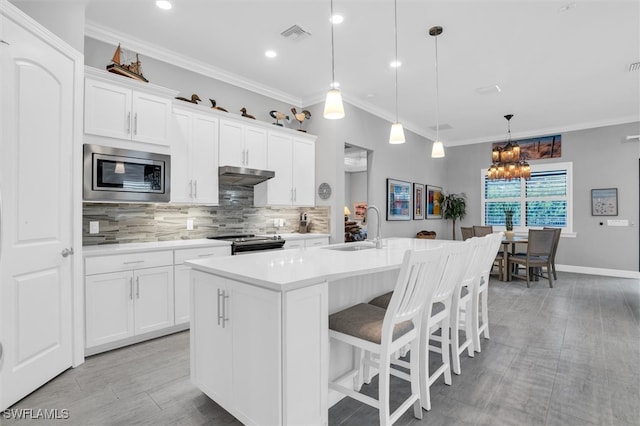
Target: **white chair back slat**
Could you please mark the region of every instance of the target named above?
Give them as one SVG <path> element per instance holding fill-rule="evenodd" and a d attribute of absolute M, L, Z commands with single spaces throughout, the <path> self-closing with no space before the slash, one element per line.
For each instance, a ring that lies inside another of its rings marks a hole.
<path fill-rule="evenodd" d="M 405 253 L 401 269 L 391 299 L 387 308 L 383 324 L 383 336 L 392 336 L 393 327 L 400 322 L 417 319 L 413 323 L 419 326 L 422 310 L 426 303 L 430 303 L 433 294 L 440 281 L 444 264 L 443 260 L 444 251 L 439 248 L 415 251 L 409 250 Z"/>
<path fill-rule="evenodd" d="M 433 302 L 437 302 L 449 299 L 457 285 L 461 281 L 463 276 L 466 272 L 470 251 L 474 242 L 470 239 L 460 243 L 446 245 L 443 249 L 443 257 L 445 264 L 439 286 L 433 296 Z"/>

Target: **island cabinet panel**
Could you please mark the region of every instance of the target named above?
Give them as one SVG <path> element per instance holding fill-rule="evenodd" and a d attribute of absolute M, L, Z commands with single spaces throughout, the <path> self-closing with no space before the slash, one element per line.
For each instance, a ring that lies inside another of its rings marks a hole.
<path fill-rule="evenodd" d="M 285 293 L 270 290 L 199 271 L 192 271 L 191 370 L 192 382 L 206 394 L 245 424 L 268 425 L 295 424 L 327 424 L 327 369 L 308 370 L 308 361 L 326 360 L 327 344 L 327 283 Z"/>
<path fill-rule="evenodd" d="M 284 302 L 284 342 L 283 365 L 285 366 L 284 377 L 284 424 L 291 425 L 313 424 L 318 425 L 327 424 L 328 396 L 328 308 L 328 287 L 326 283 L 296 290 L 285 293 Z"/>
<path fill-rule="evenodd" d="M 217 256 L 224 256 L 231 255 L 231 251 L 229 246 L 219 247 L 196 248 L 175 250 L 174 269 L 174 296 L 175 308 L 174 313 L 176 325 L 181 324 L 189 323 L 190 319 L 190 281 L 191 267 L 184 265 L 185 261 L 193 259 L 202 259 Z"/>
<path fill-rule="evenodd" d="M 171 103 L 170 98 L 135 90 L 125 86 L 97 79 L 87 78 L 85 82 L 85 116 L 84 131 L 88 134 L 162 145 L 169 145 L 169 123 Z"/>

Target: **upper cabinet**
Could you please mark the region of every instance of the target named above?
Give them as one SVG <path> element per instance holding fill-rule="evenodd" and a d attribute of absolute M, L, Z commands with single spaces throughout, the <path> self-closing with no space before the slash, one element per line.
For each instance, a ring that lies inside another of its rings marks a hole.
<path fill-rule="evenodd" d="M 159 145 L 169 145 L 171 101 L 176 92 L 153 85 L 132 80 L 103 71 L 86 67 L 84 130 L 86 134 L 134 141 Z"/>
<path fill-rule="evenodd" d="M 174 107 L 172 119 L 172 154 L 171 198 L 172 202 L 185 203 L 212 204 L 218 204 L 218 141 L 219 121 L 217 117 L 210 113 L 192 111 L 186 108 Z"/>
<path fill-rule="evenodd" d="M 219 158 L 219 166 L 235 166 L 256 169 L 267 169 L 267 130 L 260 127 L 231 120 L 220 119 Z"/>
<path fill-rule="evenodd" d="M 268 154 L 267 169 L 275 171 L 275 177 L 254 187 L 254 204 L 258 206 L 267 205 L 300 206 L 313 206 L 315 202 L 315 137 L 310 135 L 294 135 L 287 133 L 270 131 L 268 137 Z"/>

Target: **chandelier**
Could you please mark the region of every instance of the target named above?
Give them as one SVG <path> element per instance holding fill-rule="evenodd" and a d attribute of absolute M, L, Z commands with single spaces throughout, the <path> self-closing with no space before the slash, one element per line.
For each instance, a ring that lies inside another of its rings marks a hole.
<path fill-rule="evenodd" d="M 521 156 L 520 146 L 511 140 L 510 121 L 514 114 L 509 114 L 504 116 L 508 123 L 507 142 L 504 146 L 495 146 L 492 151 L 492 163 L 487 172 L 487 177 L 491 180 L 509 180 L 522 178 L 529 179 L 531 175 L 531 169 L 529 164 L 520 158 Z"/>

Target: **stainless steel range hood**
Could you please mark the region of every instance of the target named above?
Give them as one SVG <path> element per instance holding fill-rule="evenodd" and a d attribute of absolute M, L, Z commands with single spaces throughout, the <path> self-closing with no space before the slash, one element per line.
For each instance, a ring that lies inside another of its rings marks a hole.
<path fill-rule="evenodd" d="M 253 186 L 272 178 L 275 177 L 275 171 L 253 169 L 233 166 L 219 166 L 219 184 L 232 185 Z"/>

